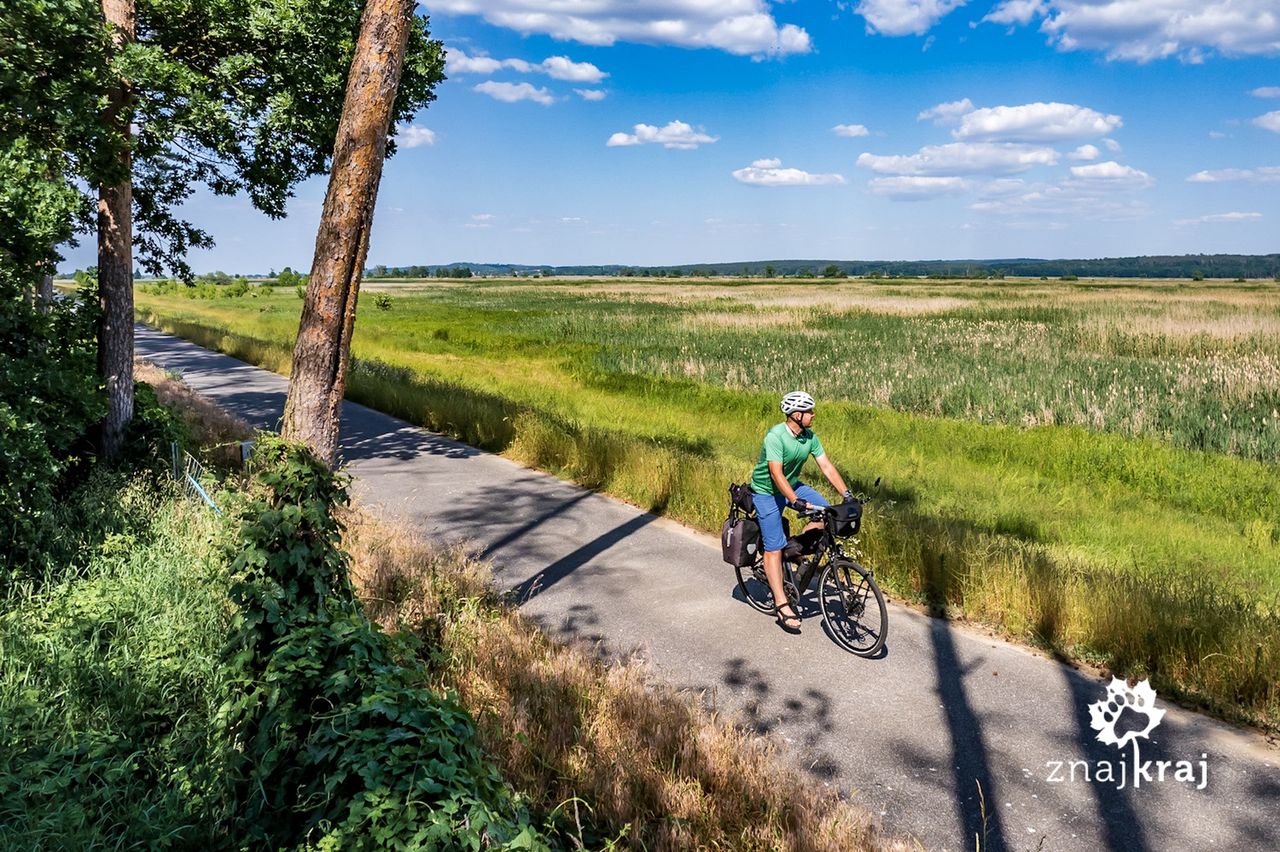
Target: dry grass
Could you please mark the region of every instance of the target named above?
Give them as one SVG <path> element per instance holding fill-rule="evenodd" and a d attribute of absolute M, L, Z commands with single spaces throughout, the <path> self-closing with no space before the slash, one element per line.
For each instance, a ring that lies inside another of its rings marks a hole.
<path fill-rule="evenodd" d="M 134 359 L 134 379 L 147 383 L 154 389 L 159 402 L 179 415 L 189 430 L 194 445 L 209 459 L 226 462 L 239 460 L 239 450 L 233 446 L 253 436 L 254 430 L 248 423 L 195 392 L 176 374 L 168 372 L 145 359 Z"/>
<path fill-rule="evenodd" d="M 539 808 L 580 814 L 606 836 L 623 838 L 623 845 L 653 850 L 718 849 L 820 850 L 907 849 L 909 844 L 883 835 L 871 815 L 790 766 L 765 739 L 737 729 L 691 696 L 648 683 L 647 671 L 641 663 L 605 663 L 549 639 L 516 610 L 501 603 L 488 584 L 488 569 L 459 550 L 437 548 L 407 531 L 356 509 L 346 516 L 346 547 L 353 557 L 353 576 L 369 615 L 388 629 L 409 628 L 446 653 L 438 662 L 439 686 L 455 691 L 478 722 L 484 744 L 515 788 L 527 792 Z"/>

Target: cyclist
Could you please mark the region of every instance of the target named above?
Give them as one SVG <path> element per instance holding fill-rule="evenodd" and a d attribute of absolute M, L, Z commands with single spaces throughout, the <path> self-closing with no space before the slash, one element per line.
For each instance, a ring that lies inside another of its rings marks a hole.
<path fill-rule="evenodd" d="M 828 506 L 828 502 L 811 487 L 799 481 L 800 472 L 809 457 L 813 456 L 826 479 L 846 502 L 853 496 L 811 428 L 814 416 L 815 403 L 812 396 L 802 391 L 792 391 L 782 398 L 780 408 L 786 419 L 769 430 L 765 435 L 758 462 L 753 471 L 751 481 L 754 502 L 763 537 L 765 573 L 773 595 L 777 623 L 786 633 L 800 633 L 800 620 L 788 601 L 783 587 L 781 552 L 786 543 L 781 514 L 784 505 L 802 513 L 812 506 Z M 807 529 L 820 525 L 813 523 Z"/>

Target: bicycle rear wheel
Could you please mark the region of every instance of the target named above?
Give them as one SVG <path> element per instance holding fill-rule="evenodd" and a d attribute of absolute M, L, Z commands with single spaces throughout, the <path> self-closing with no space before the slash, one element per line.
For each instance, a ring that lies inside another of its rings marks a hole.
<path fill-rule="evenodd" d="M 832 636 L 838 644 L 855 655 L 867 657 L 877 654 L 884 646 L 887 637 L 888 625 L 886 602 L 870 571 L 849 559 L 835 559 L 823 570 L 819 584 L 819 598 L 824 618 Z"/>
<path fill-rule="evenodd" d="M 774 613 L 774 598 L 770 587 L 765 576 L 762 559 L 758 559 L 752 566 L 742 567 L 735 567 L 739 586 L 747 602 L 755 609 L 770 614 Z"/>

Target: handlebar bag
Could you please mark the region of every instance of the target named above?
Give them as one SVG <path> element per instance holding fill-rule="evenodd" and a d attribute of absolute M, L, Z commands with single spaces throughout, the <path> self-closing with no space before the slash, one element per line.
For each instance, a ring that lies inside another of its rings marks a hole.
<path fill-rule="evenodd" d="M 839 537 L 851 537 L 858 534 L 863 511 L 863 503 L 857 499 L 834 505 L 828 508 L 828 515 L 831 520 L 831 527 L 833 534 Z"/>
<path fill-rule="evenodd" d="M 724 522 L 721 535 L 722 555 L 724 561 L 736 567 L 747 567 L 753 565 L 762 548 L 762 537 L 759 523 L 755 518 L 742 516 L 735 513 Z"/>

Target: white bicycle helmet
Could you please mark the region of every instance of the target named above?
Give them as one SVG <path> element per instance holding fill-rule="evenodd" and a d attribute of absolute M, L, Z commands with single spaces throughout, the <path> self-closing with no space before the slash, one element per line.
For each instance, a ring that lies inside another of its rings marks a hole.
<path fill-rule="evenodd" d="M 814 410 L 815 402 L 812 396 L 805 392 L 801 391 L 794 391 L 787 394 L 782 398 L 780 407 L 785 416 L 798 411 L 802 412 Z"/>

